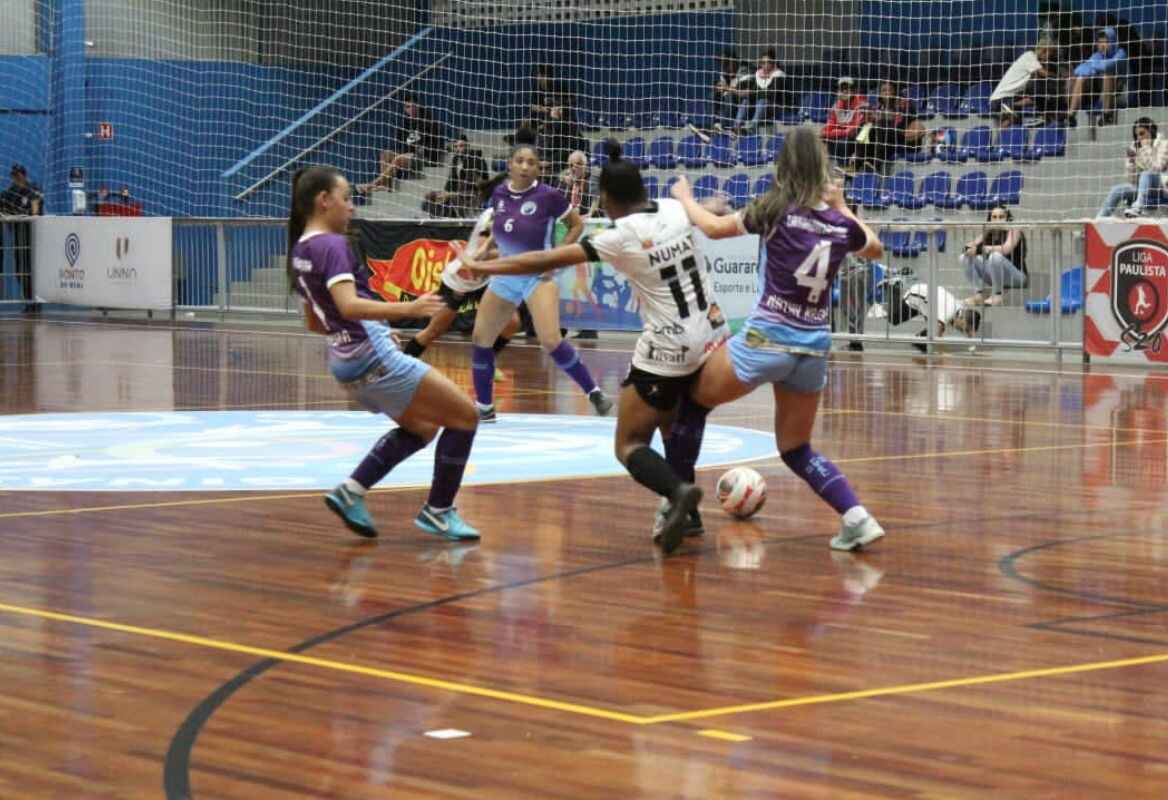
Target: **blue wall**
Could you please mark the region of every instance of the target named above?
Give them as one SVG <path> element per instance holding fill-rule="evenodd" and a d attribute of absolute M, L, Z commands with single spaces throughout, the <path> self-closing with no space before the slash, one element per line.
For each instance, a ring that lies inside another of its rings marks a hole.
<path fill-rule="evenodd" d="M 48 128 L 48 87 L 49 61 L 43 56 L 0 57 L 0 74 L 4 75 L 4 80 L 0 82 L 0 176 L 3 186 L 7 185 L 8 169 L 12 163 L 21 163 L 28 169 L 30 180 L 39 185 L 44 181 L 46 161 Z"/>

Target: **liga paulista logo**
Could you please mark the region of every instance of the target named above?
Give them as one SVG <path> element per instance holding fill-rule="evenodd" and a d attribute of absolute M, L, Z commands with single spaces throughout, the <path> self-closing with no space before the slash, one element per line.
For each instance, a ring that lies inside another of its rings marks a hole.
<path fill-rule="evenodd" d="M 1162 333 L 1168 324 L 1168 248 L 1163 243 L 1152 240 L 1131 240 L 1116 247 L 1113 251 L 1111 269 L 1111 303 L 1113 315 L 1122 327 L 1121 339 L 1129 349 L 1159 351 L 1162 345 Z"/>

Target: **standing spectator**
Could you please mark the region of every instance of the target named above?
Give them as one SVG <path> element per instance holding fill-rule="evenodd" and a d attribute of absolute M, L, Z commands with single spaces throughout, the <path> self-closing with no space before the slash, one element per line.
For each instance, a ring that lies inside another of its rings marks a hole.
<path fill-rule="evenodd" d="M 837 101 L 831 110 L 826 124 L 822 131 L 822 136 L 834 160 L 841 164 L 850 161 L 855 151 L 857 135 L 865 119 L 866 99 L 854 91 L 854 81 L 849 77 L 841 77 L 837 85 Z"/>
<path fill-rule="evenodd" d="M 487 178 L 487 166 L 481 150 L 469 150 L 467 137 L 464 132 L 450 144 L 453 155 L 447 180 L 442 191 L 430 193 L 423 204 L 423 210 L 434 217 L 469 218 L 475 216 L 480 205 L 477 186 Z"/>
<path fill-rule="evenodd" d="M 888 79 L 881 83 L 876 107 L 867 113 L 866 120 L 872 125 L 866 142 L 856 144 L 856 161 L 866 169 L 884 173 L 899 154 L 909 149 L 918 147 L 928 132 L 925 127 L 916 117 L 911 103 L 907 98 L 899 97 L 896 84 Z"/>
<path fill-rule="evenodd" d="M 550 109 L 548 119 L 544 122 L 538 140 L 545 160 L 545 175 L 557 175 L 565 166 L 570 152 L 586 146 L 583 141 L 569 106 L 555 106 Z"/>
<path fill-rule="evenodd" d="M 1078 65 L 1067 82 L 1067 94 L 1069 98 L 1067 124 L 1071 127 L 1077 126 L 1077 113 L 1083 102 L 1084 93 L 1091 98 L 1102 93 L 1103 114 L 1099 124 L 1110 124 L 1114 122 L 1114 109 L 1116 97 L 1117 76 L 1125 68 L 1127 55 L 1125 50 L 1117 45 L 1117 34 L 1115 28 L 1107 27 L 1099 31 L 1096 41 L 1096 49 L 1090 58 Z"/>
<path fill-rule="evenodd" d="M 738 131 L 752 131 L 772 116 L 778 108 L 786 103 L 788 94 L 786 90 L 786 73 L 776 65 L 774 48 L 769 48 L 759 56 L 756 72 L 738 78 L 735 85 L 736 93 L 741 99 L 735 119 L 735 126 Z M 750 122 L 745 124 L 746 117 L 751 107 L 755 110 Z"/>
<path fill-rule="evenodd" d="M 538 134 L 543 132 L 544 125 L 551 120 L 574 125 L 576 121 L 574 96 L 564 83 L 554 79 L 552 67 L 542 64 L 535 67 L 535 84 L 529 104 L 528 117 L 517 127 L 531 130 Z"/>
<path fill-rule="evenodd" d="M 1168 141 L 1159 135 L 1157 125 L 1148 117 L 1140 117 L 1132 127 L 1132 141 L 1126 150 L 1127 183 L 1113 187 L 1099 212 L 1099 217 L 1113 216 L 1121 202 L 1128 202 L 1131 206 L 1123 212 L 1125 217 L 1133 218 L 1142 216 L 1152 191 L 1163 190 L 1165 184 L 1164 175 L 1168 170 Z"/>
<path fill-rule="evenodd" d="M 965 305 L 1001 305 L 1004 299 L 1003 293 L 1005 288 L 1025 288 L 1028 284 L 1028 271 L 1026 261 L 1027 245 L 1025 235 L 1015 228 L 1007 228 L 1005 224 L 1013 220 L 1012 214 L 1006 206 L 998 205 L 989 210 L 987 223 L 997 223 L 987 228 L 983 235 L 966 244 L 961 260 L 967 278 L 977 291 L 965 301 Z M 990 297 L 985 297 L 984 288 L 991 288 Z"/>
<path fill-rule="evenodd" d="M 26 167 L 16 162 L 10 169 L 11 185 L 0 194 L 0 216 L 15 216 L 19 217 L 38 216 L 43 213 L 43 195 L 39 188 L 29 182 Z M 31 246 L 31 223 L 26 220 L 12 222 L 4 226 L 12 231 L 12 241 L 14 272 L 22 287 L 23 297 L 26 301 L 24 312 L 35 312 L 36 308 L 32 291 Z M 4 256 L 3 231 L 0 231 L 0 270 L 3 270 Z"/>
<path fill-rule="evenodd" d="M 371 182 L 359 187 L 359 191 L 367 193 L 377 189 L 392 190 L 395 179 L 400 178 L 404 180 L 417 176 L 426 167 L 440 163 L 443 157 L 443 139 L 440 125 L 432 119 L 428 111 L 410 94 L 402 94 L 402 114 L 393 127 L 393 149 L 383 150 L 380 155 L 378 176 Z"/>
<path fill-rule="evenodd" d="M 568 168 L 560 175 L 558 186 L 573 207 L 586 219 L 596 213 L 599 207 L 598 180 L 591 175 L 587 154 L 577 149 L 568 158 Z M 591 281 L 591 266 L 588 262 L 575 265 L 571 294 L 572 299 L 565 304 L 565 313 L 573 315 L 581 315 L 586 304 L 594 304 L 595 300 L 590 289 Z M 598 339 L 597 331 L 592 329 L 582 329 L 575 335 L 577 339 Z"/>

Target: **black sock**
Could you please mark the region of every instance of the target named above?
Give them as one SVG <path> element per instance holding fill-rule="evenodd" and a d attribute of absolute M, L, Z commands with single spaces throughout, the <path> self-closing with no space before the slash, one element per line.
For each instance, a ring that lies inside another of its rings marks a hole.
<path fill-rule="evenodd" d="M 672 498 L 681 482 L 666 460 L 658 453 L 648 446 L 640 446 L 630 453 L 626 462 L 626 467 L 631 476 L 639 483 L 654 492 L 666 498 Z"/>
<path fill-rule="evenodd" d="M 496 340 L 492 347 L 492 349 L 496 354 L 506 347 L 510 340 L 508 337 L 499 336 Z"/>
<path fill-rule="evenodd" d="M 409 341 L 403 349 L 404 353 L 416 358 L 420 357 L 426 348 L 426 345 L 422 345 L 416 337 Z"/>

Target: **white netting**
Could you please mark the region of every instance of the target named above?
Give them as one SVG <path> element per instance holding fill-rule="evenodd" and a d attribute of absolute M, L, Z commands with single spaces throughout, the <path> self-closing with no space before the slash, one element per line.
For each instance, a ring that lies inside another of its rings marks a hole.
<path fill-rule="evenodd" d="M 526 118 L 541 124 L 551 180 L 558 179 L 568 153 L 614 134 L 646 165 L 646 176 L 662 191 L 680 163 L 706 192 L 726 192 L 736 204 L 755 192 L 782 133 L 795 124 L 825 125 L 841 77 L 852 77 L 857 96 L 877 98 L 883 78 L 894 78 L 900 105 L 870 128 L 844 125 L 846 138 L 867 141 L 833 145 L 843 162 L 858 154 L 856 195 L 875 216 L 973 218 L 995 195 L 1007 198 L 1029 219 L 1094 216 L 1113 187 L 1126 181 L 1125 153 L 1138 117 L 1164 122 L 1167 4 L 1160 0 L 1066 0 L 1067 13 L 1038 14 L 1052 4 L 1004 0 L 936 2 L 747 0 L 553 0 L 494 3 L 479 0 L 284 2 L 269 0 L 4 0 L 3 46 L 7 62 L 9 111 L 0 157 L 27 163 L 61 210 L 63 174 L 79 158 L 91 191 L 128 189 L 149 214 L 265 216 L 285 214 L 289 174 L 304 162 L 335 162 L 360 185 L 384 176 L 360 213 L 384 217 L 464 214 L 469 198 L 434 195 L 469 183 L 451 182 L 450 141 L 465 131 L 469 151 L 480 151 L 488 173 L 508 150 L 504 137 Z M 1007 129 L 991 94 L 1004 75 L 1025 76 L 1034 61 L 1012 62 L 1043 43 L 1053 44 L 1044 67 L 1051 74 L 1008 83 L 1004 108 L 1015 112 Z M 75 46 L 62 46 L 62 10 L 80 7 L 84 17 L 82 72 L 57 69 Z M 1084 68 L 1101 27 L 1113 27 L 1126 59 Z M 1068 76 L 1073 70 L 1090 71 L 1075 128 L 1067 128 Z M 731 49 L 740 64 L 730 70 L 742 96 L 715 95 L 723 54 Z M 411 125 L 403 113 L 405 93 L 415 96 L 433 124 Z M 782 74 L 760 84 L 753 73 L 769 47 Z M 416 156 L 409 167 L 380 156 L 408 151 Z M 545 91 L 536 90 L 535 68 L 551 67 Z M 72 129 L 87 136 L 84 148 L 70 147 Z M 903 140 L 905 110 L 918 120 Z M 753 127 L 758 98 L 769 104 Z M 86 87 L 66 91 L 80 73 Z M 104 121 L 113 140 L 96 136 Z"/>

